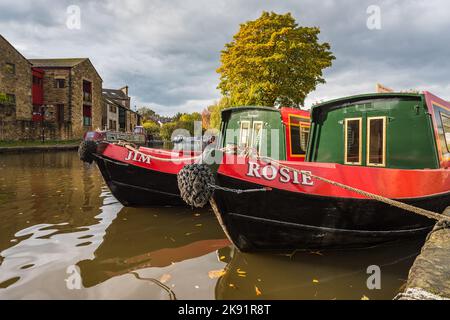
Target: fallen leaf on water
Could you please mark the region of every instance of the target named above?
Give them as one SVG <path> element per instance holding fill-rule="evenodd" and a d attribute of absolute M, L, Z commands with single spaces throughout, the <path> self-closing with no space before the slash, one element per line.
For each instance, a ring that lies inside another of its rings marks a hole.
<path fill-rule="evenodd" d="M 214 279 L 219 278 L 225 274 L 226 273 L 224 269 L 220 269 L 222 270 L 213 270 L 208 272 L 208 275 L 210 279 Z"/>
<path fill-rule="evenodd" d="M 165 274 L 160 278 L 160 282 L 163 283 L 165 283 L 169 281 L 170 280 L 172 276 L 169 274 Z"/>
<path fill-rule="evenodd" d="M 262 293 L 258 287 L 256 285 L 255 287 L 255 291 L 257 296 L 263 295 L 262 294 Z"/>
<path fill-rule="evenodd" d="M 370 300 L 367 296 L 363 295 L 364 296 L 360 299 L 363 300 Z"/>
<path fill-rule="evenodd" d="M 315 283 L 319 283 L 319 280 L 315 279 L 314 278 L 312 282 Z"/>
<path fill-rule="evenodd" d="M 246 274 L 238 274 L 239 277 L 244 277 L 242 278 L 246 277 Z"/>
<path fill-rule="evenodd" d="M 198 225 L 194 225 L 197 227 L 202 227 L 202 224 L 196 224 Z"/>
<path fill-rule="evenodd" d="M 220 259 L 222 261 L 226 259 L 226 256 L 221 256 Z"/>
<path fill-rule="evenodd" d="M 233 284 L 230 283 L 229 286 L 230 288 L 237 289 L 237 287 Z"/>
<path fill-rule="evenodd" d="M 237 269 L 237 273 L 240 275 L 246 275 L 247 273 L 247 272 L 240 270 L 242 269 Z"/>
<path fill-rule="evenodd" d="M 186 236 L 188 236 L 192 235 L 192 233 L 185 233 Z"/>

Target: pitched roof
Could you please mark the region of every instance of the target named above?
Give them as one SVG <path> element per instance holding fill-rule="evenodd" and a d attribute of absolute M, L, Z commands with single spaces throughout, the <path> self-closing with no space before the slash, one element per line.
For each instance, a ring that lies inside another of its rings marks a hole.
<path fill-rule="evenodd" d="M 105 102 L 109 104 L 114 105 L 117 107 L 126 109 L 125 107 L 118 103 L 114 100 L 107 97 L 108 96 L 103 95 L 103 98 Z"/>
<path fill-rule="evenodd" d="M 11 47 L 24 59 L 28 61 L 27 62 L 30 64 L 32 63 L 19 51 L 4 37 L 0 34 L 0 38 L 2 39 Z"/>
<path fill-rule="evenodd" d="M 29 59 L 30 62 L 36 67 L 60 67 L 71 68 L 89 59 L 87 58 L 64 58 L 62 59 Z"/>
<path fill-rule="evenodd" d="M 104 89 L 106 88 L 102 89 L 102 92 L 104 96 L 109 98 L 112 99 L 128 100 L 129 98 L 123 91 L 114 89 Z"/>

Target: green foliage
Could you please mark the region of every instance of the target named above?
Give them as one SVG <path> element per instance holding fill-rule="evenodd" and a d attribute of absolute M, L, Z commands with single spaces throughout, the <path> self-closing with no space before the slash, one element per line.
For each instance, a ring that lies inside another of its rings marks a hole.
<path fill-rule="evenodd" d="M 0 104 L 7 104 L 9 101 L 7 95 L 4 93 L 0 92 Z"/>
<path fill-rule="evenodd" d="M 175 116 L 173 121 L 165 124 L 161 128 L 160 136 L 166 141 L 170 141 L 173 133 L 177 129 L 183 129 L 188 130 L 192 137 L 194 134 L 194 123 L 197 121 L 202 122 L 202 117 L 200 113 L 195 112 L 191 114 L 179 113 Z"/>
<path fill-rule="evenodd" d="M 161 127 L 160 134 L 161 138 L 165 141 L 170 141 L 172 136 L 172 134 L 177 128 L 177 123 L 175 122 L 168 122 L 170 123 L 166 123 Z"/>
<path fill-rule="evenodd" d="M 160 125 L 152 121 L 148 121 L 143 123 L 143 126 L 146 131 L 148 135 L 152 135 L 153 137 L 158 136 L 159 136 L 161 128 Z"/>
<path fill-rule="evenodd" d="M 223 98 L 213 105 L 212 105 L 207 108 L 210 113 L 209 129 L 220 129 L 221 121 L 221 111 L 231 106 L 230 101 L 227 97 L 223 97 Z"/>
<path fill-rule="evenodd" d="M 319 83 L 326 83 L 322 76 L 323 69 L 331 66 L 334 59 L 328 43 L 319 43 L 318 38 L 321 29 L 314 27 L 299 27 L 290 13 L 282 15 L 274 13 L 263 12 L 261 17 L 253 21 L 249 21 L 243 24 L 231 43 L 226 44 L 221 56 L 221 67 L 216 71 L 221 74 L 219 88 L 223 95 L 227 96 L 231 105 L 257 105 L 272 106 L 279 105 L 297 107 L 302 106 L 306 97 Z"/>
<path fill-rule="evenodd" d="M 142 116 L 143 122 L 146 122 L 157 116 L 156 112 L 151 109 L 147 107 L 142 107 L 137 110 L 138 114 L 139 114 Z"/>

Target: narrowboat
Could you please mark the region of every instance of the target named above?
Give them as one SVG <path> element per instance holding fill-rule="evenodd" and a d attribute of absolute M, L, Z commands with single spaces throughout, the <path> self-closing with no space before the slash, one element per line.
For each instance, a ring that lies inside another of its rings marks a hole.
<path fill-rule="evenodd" d="M 86 140 L 81 145 L 79 151 L 81 160 L 91 163 L 95 161 L 105 181 L 115 198 L 125 206 L 130 207 L 171 206 L 184 206 L 185 204 L 180 197 L 177 182 L 177 173 L 187 164 L 192 163 L 201 155 L 201 151 L 197 152 L 193 151 L 186 152 L 182 150 L 178 151 L 173 151 L 143 147 L 131 146 L 131 144 L 116 143 L 105 141 L 98 142 Z"/>
<path fill-rule="evenodd" d="M 365 94 L 333 100 L 311 107 L 311 120 L 289 109 L 279 110 L 273 108 L 249 107 L 224 110 L 222 114 L 222 128 L 221 147 L 236 146 L 236 150 L 250 149 L 262 156 L 276 161 L 263 160 L 238 151 L 225 153 L 215 175 L 216 185 L 212 200 L 214 210 L 227 236 L 242 251 L 363 247 L 408 238 L 424 236 L 434 224 L 433 220 L 372 199 L 355 192 L 314 178 L 315 176 L 441 214 L 450 203 L 450 104 L 428 92 L 415 94 L 407 93 Z M 242 190 L 259 190 L 265 192 L 242 192 Z"/>

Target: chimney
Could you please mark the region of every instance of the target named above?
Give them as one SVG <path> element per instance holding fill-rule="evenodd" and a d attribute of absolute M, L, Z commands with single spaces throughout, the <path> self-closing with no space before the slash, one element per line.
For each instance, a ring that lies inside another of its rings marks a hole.
<path fill-rule="evenodd" d="M 128 96 L 128 93 L 129 89 L 128 91 L 129 87 L 128 86 L 124 86 L 126 87 L 121 87 L 123 88 L 119 89 L 120 90 L 127 96 Z"/>

